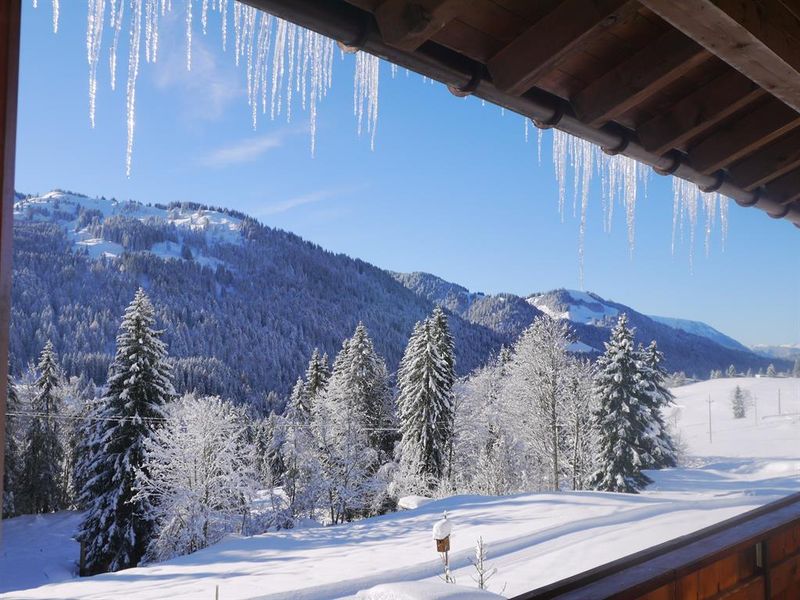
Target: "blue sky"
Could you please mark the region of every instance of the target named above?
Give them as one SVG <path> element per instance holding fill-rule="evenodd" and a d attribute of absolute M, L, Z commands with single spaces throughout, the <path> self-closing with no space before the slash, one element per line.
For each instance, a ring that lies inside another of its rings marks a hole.
<path fill-rule="evenodd" d="M 391 77 L 388 65 L 382 65 L 376 150 L 370 150 L 368 137 L 357 137 L 353 106 L 353 56 L 335 60 L 333 89 L 319 107 L 317 151 L 312 159 L 309 146 L 308 115 L 297 106 L 291 123 L 261 117 L 254 132 L 247 107 L 244 69 L 235 66 L 231 49 L 223 53 L 215 15 L 207 37 L 201 34 L 197 15 L 193 48 L 193 71 L 185 72 L 183 14 L 172 15 L 163 23 L 159 62 L 142 64 L 137 91 L 137 117 L 132 176 L 125 177 L 125 80 L 128 47 L 121 47 L 117 91 L 110 91 L 107 60 L 108 35 L 99 69 L 96 127 L 88 125 L 85 2 L 62 2 L 59 32 L 53 35 L 49 1 L 34 9 L 24 0 L 16 188 L 30 194 L 58 187 L 94 195 L 157 202 L 188 200 L 236 208 L 258 217 L 268 225 L 290 230 L 319 245 L 398 271 L 426 270 L 477 291 L 525 294 L 560 287 L 579 288 L 577 219 L 559 217 L 549 132 L 544 135 L 542 162 L 538 165 L 535 130 L 525 143 L 522 118 L 471 99 L 455 99 L 442 85 L 425 83 L 418 75 Z M 800 343 L 800 277 L 797 266 L 800 232 L 786 222 L 773 221 L 760 211 L 730 206 L 728 245 L 722 252 L 719 227 L 713 232 L 711 256 L 704 256 L 702 231 L 698 228 L 693 271 L 689 269 L 687 243 L 671 254 L 672 193 L 669 179 L 654 175 L 637 211 L 635 252 L 630 259 L 622 207 L 617 208 L 611 234 L 603 232 L 599 188 L 592 191 L 585 247 L 585 288 L 648 313 L 702 320 L 746 343 Z"/>

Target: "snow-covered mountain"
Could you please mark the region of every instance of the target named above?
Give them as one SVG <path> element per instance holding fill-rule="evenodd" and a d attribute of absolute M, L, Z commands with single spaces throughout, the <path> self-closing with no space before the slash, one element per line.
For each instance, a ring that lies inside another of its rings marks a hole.
<path fill-rule="evenodd" d="M 707 324 L 699 321 L 650 315 L 651 319 L 677 329 L 707 338 L 725 347 L 738 350 L 747 351 L 750 350 L 744 345 Z"/>
<path fill-rule="evenodd" d="M 664 325 L 626 307 L 589 294 L 559 290 L 524 298 L 510 294 L 484 295 L 424 273 L 393 274 L 365 262 L 329 252 L 290 233 L 266 227 L 243 213 L 188 203 L 153 205 L 55 191 L 36 198 L 19 196 L 15 206 L 11 352 L 11 372 L 19 377 L 50 338 L 68 375 L 83 375 L 103 383 L 114 348 L 114 341 L 121 314 L 140 284 L 153 298 L 175 368 L 177 388 L 261 403 L 269 390 L 285 394 L 303 370 L 314 346 L 333 356 L 360 320 L 364 322 L 390 369 L 395 370 L 415 321 L 429 314 L 435 304 L 442 304 L 452 313 L 451 324 L 456 340 L 458 371 L 463 375 L 484 362 L 504 344 L 508 344 L 543 311 L 572 319 L 577 340 L 572 350 L 591 356 L 601 351 L 617 312 L 628 311 L 643 343 L 655 338 L 667 356 L 667 368 L 706 378 L 711 369 L 723 369 L 732 363 L 741 369 L 765 367 L 771 360 L 749 352 L 724 347 L 711 340 Z"/>
<path fill-rule="evenodd" d="M 654 338 L 665 353 L 669 370 L 682 370 L 689 374 L 707 377 L 708 371 L 732 364 L 741 370 L 766 368 L 768 362 L 738 342 L 703 323 L 674 319 L 649 317 L 628 306 L 605 299 L 594 293 L 563 289 L 531 294 L 525 298 L 509 294 L 490 295 L 473 292 L 427 273 L 394 274 L 398 280 L 424 298 L 439 303 L 467 320 L 513 336 L 518 335 L 536 316 L 543 314 L 570 321 L 577 341 L 571 349 L 591 356 L 602 352 L 610 330 L 621 312 L 626 313 L 636 330 L 637 341 L 645 344 Z"/>
<path fill-rule="evenodd" d="M 784 345 L 756 345 L 752 347 L 753 351 L 760 355 L 772 358 L 791 360 L 795 360 L 800 358 L 800 344 L 788 344 Z"/>

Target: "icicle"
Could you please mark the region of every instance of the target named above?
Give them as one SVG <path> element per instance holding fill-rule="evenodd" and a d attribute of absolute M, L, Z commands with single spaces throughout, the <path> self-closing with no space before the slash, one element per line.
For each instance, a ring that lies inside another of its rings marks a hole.
<path fill-rule="evenodd" d="M 132 21 L 131 28 L 128 71 L 127 94 L 127 132 L 126 165 L 126 176 L 130 177 L 131 171 L 133 141 L 135 125 L 135 110 L 136 82 L 138 77 L 141 33 L 142 9 L 142 5 L 141 0 L 133 3 L 132 7 L 133 11 L 131 17 Z"/>
<path fill-rule="evenodd" d="M 87 59 L 89 67 L 89 116 L 91 127 L 95 127 L 96 96 L 97 88 L 97 67 L 99 60 L 102 41 L 106 0 L 89 0 L 88 11 L 86 44 L 87 46 Z"/>
<path fill-rule="evenodd" d="M 564 211 L 566 195 L 567 159 L 568 134 L 558 130 L 553 130 L 553 158 L 556 178 L 558 189 L 558 208 L 562 223 L 564 220 Z"/>
<path fill-rule="evenodd" d="M 377 124 L 378 110 L 379 76 L 380 58 L 363 52 L 356 52 L 356 59 L 354 89 L 354 110 L 357 120 L 357 131 L 360 136 L 362 132 L 364 119 L 366 119 L 366 129 L 370 136 L 370 146 L 374 151 L 374 143 Z"/>
<path fill-rule="evenodd" d="M 725 252 L 728 232 L 728 218 L 729 198 L 719 195 L 719 207 L 721 227 L 721 239 L 722 251 Z"/>
<path fill-rule="evenodd" d="M 164 4 L 162 1 L 162 9 L 159 13 L 159 0 L 146 0 L 145 23 L 145 56 L 147 62 L 156 62 L 157 57 L 159 33 L 159 18 L 164 9 Z"/>
<path fill-rule="evenodd" d="M 705 217 L 704 230 L 705 228 L 704 246 L 706 258 L 710 255 L 711 235 L 716 216 L 716 208 L 718 195 L 715 193 L 703 193 L 701 197 L 703 202 Z"/>
<path fill-rule="evenodd" d="M 59 0 L 52 0 L 53 22 L 53 32 L 56 33 L 58 32 L 59 16 Z M 35 7 L 35 2 L 34 5 Z"/>
<path fill-rule="evenodd" d="M 538 165 L 541 166 L 542 158 L 542 140 L 544 131 L 540 128 L 537 128 L 537 149 Z"/>
<path fill-rule="evenodd" d="M 209 0 L 203 0 L 201 11 L 201 19 L 202 31 L 203 35 L 207 35 L 208 14 L 209 6 Z"/>
<path fill-rule="evenodd" d="M 525 117 L 523 117 L 524 127 L 524 140 L 526 144 L 528 143 L 529 133 L 529 119 Z"/>
<path fill-rule="evenodd" d="M 193 0 L 185 0 L 185 25 L 186 47 L 186 65 L 187 71 L 191 71 L 192 53 L 192 31 L 193 9 Z"/>
<path fill-rule="evenodd" d="M 114 34 L 109 60 L 111 90 L 116 90 L 117 53 L 118 53 L 119 40 L 124 13 L 125 0 L 111 0 L 111 23 L 114 30 Z"/>

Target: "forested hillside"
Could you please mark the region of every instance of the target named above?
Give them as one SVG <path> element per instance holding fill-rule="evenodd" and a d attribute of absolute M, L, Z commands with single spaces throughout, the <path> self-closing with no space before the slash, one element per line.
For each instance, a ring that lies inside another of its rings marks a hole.
<path fill-rule="evenodd" d="M 241 213 L 191 204 L 153 205 L 94 198 L 58 191 L 39 197 L 19 197 L 15 210 L 13 313 L 11 339 L 11 372 L 18 378 L 50 339 L 67 375 L 84 375 L 99 383 L 105 382 L 120 316 L 140 285 L 153 299 L 175 369 L 177 391 L 195 390 L 250 402 L 261 402 L 270 390 L 284 397 L 306 365 L 315 346 L 333 357 L 361 320 L 393 373 L 415 323 L 429 314 L 435 304 L 442 304 L 452 313 L 451 326 L 455 338 L 458 375 L 468 373 L 513 340 L 543 311 L 530 299 L 508 294 L 486 296 L 426 274 L 395 275 L 358 259 L 331 253 L 290 233 L 265 226 Z M 705 378 L 711 369 L 725 369 L 733 362 L 740 370 L 766 368 L 767 359 L 721 346 L 708 339 L 668 327 L 624 306 L 607 303 L 629 313 L 639 340 L 656 339 L 666 355 L 666 368 Z M 573 350 L 591 353 L 602 351 L 609 328 L 571 320 L 578 343 Z M 535 297 L 551 302 L 564 302 L 564 290 Z M 779 370 L 790 367 L 776 361 Z"/>
<path fill-rule="evenodd" d="M 50 338 L 68 375 L 85 374 L 103 384 L 122 312 L 139 286 L 144 286 L 156 306 L 158 322 L 176 367 L 176 388 L 258 402 L 272 389 L 284 396 L 304 369 L 315 346 L 333 356 L 362 320 L 391 371 L 395 370 L 415 322 L 427 316 L 434 306 L 397 282 L 389 273 L 367 263 L 327 251 L 292 234 L 263 226 L 243 215 L 185 204 L 159 207 L 97 201 L 70 194 L 52 194 L 45 198 L 19 202 L 15 214 L 13 310 L 11 341 L 11 371 L 18 377 Z M 482 363 L 507 340 L 489 329 L 454 317 L 450 322 L 456 340 L 458 372 L 464 374 Z M 225 231 L 213 225 L 227 220 Z M 221 234 L 235 229 L 237 235 Z"/>

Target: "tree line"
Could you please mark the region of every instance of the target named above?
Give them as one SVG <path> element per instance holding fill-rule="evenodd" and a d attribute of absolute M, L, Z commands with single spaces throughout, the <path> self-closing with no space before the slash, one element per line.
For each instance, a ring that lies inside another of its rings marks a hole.
<path fill-rule="evenodd" d="M 661 411 L 672 401 L 656 344 L 636 347 L 624 313 L 621 317 L 595 366 L 570 354 L 571 334 L 568 324 L 545 316 L 536 319 L 511 347 L 503 348 L 488 364 L 457 380 L 455 346 L 446 311 L 438 307 L 414 326 L 397 372 L 391 375 L 364 325 L 359 323 L 333 359 L 315 349 L 303 376 L 295 384 L 283 410 L 261 414 L 255 408 L 197 392 L 176 394 L 171 364 L 152 303 L 141 287 L 124 313 L 105 385 L 98 390 L 91 381 L 63 377 L 52 343 L 45 344 L 35 369 L 10 389 L 4 514 L 45 513 L 68 508 L 84 511 L 78 538 L 84 545 L 86 574 L 114 571 L 195 551 L 234 531 L 245 534 L 290 527 L 305 517 L 332 525 L 395 510 L 398 498 L 411 494 L 442 496 L 455 493 L 506 494 L 523 491 L 582 489 L 636 492 L 649 482 L 644 470 L 676 465 L 676 450 Z"/>

